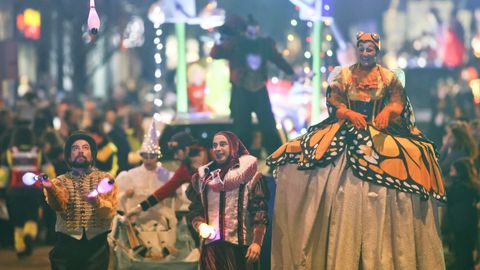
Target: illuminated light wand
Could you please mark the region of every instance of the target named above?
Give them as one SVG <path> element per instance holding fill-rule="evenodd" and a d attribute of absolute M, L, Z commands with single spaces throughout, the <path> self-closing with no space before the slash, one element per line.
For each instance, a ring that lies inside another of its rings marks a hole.
<path fill-rule="evenodd" d="M 96 189 L 90 192 L 87 196 L 87 197 L 92 198 L 97 196 L 100 194 L 108 193 L 109 192 L 113 189 L 115 181 L 113 179 L 107 178 L 105 178 L 101 180 Z"/>
<path fill-rule="evenodd" d="M 30 186 L 34 185 L 37 181 L 48 181 L 48 176 L 45 174 L 36 174 L 31 172 L 27 172 L 22 176 L 22 180 L 25 185 Z"/>

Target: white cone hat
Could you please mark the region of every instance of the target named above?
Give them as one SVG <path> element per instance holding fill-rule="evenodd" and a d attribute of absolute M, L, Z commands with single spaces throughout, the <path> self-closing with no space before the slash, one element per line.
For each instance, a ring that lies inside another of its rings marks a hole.
<path fill-rule="evenodd" d="M 159 140 L 154 119 L 153 118 L 149 129 L 147 133 L 145 134 L 144 139 L 142 145 L 140 149 L 140 153 L 156 154 L 160 156 L 162 155 L 161 150 L 159 144 Z"/>

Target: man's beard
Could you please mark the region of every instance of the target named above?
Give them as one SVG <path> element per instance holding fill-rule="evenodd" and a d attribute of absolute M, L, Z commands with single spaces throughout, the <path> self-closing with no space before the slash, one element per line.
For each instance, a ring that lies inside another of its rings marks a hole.
<path fill-rule="evenodd" d="M 92 161 L 87 160 L 84 156 L 82 161 L 78 161 L 78 159 L 77 157 L 74 161 L 73 159 L 71 166 L 74 168 L 82 168 L 82 169 L 90 167 L 92 165 Z"/>

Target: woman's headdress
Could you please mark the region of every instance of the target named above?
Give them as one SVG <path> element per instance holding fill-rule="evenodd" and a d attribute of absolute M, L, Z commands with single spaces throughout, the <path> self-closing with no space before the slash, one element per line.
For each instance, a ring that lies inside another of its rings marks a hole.
<path fill-rule="evenodd" d="M 356 36 L 357 42 L 357 47 L 360 42 L 365 42 L 369 41 L 373 43 L 379 52 L 381 48 L 381 45 L 380 38 L 379 34 L 371 32 L 358 32 Z"/>
<path fill-rule="evenodd" d="M 237 136 L 233 133 L 228 131 L 219 131 L 221 132 L 217 132 L 214 136 L 218 135 L 222 135 L 226 137 L 229 143 L 231 154 L 230 152 L 230 157 L 236 159 L 243 155 L 248 155 L 249 153 L 247 149 Z"/>

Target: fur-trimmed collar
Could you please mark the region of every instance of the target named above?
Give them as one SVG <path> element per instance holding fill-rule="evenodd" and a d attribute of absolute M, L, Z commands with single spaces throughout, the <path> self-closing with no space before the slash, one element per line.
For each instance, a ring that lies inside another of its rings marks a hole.
<path fill-rule="evenodd" d="M 202 184 L 203 185 L 208 185 L 209 189 L 216 192 L 225 191 L 230 191 L 235 189 L 239 187 L 240 185 L 245 184 L 252 180 L 257 172 L 257 158 L 253 156 L 249 155 L 244 155 L 239 158 L 239 162 L 228 171 L 223 179 L 220 178 L 219 171 L 217 170 L 211 172 L 208 167 L 214 162 L 211 162 L 199 168 L 198 171 Z"/>

